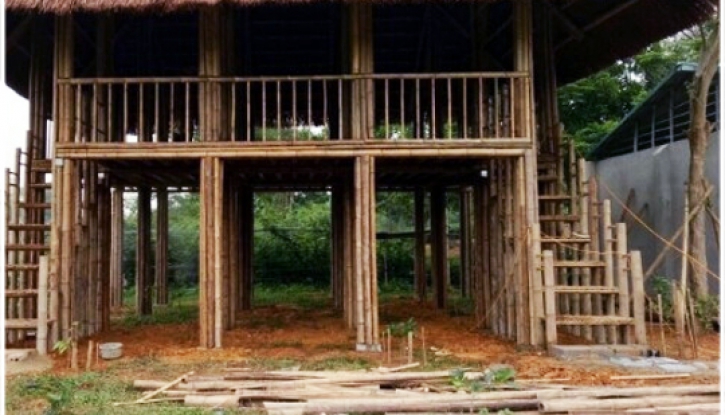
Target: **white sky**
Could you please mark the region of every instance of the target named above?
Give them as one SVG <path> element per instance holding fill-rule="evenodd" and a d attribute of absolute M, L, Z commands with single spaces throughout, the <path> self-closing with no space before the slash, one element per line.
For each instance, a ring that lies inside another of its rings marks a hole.
<path fill-rule="evenodd" d="M 15 161 L 15 149 L 19 147 L 25 148 L 26 135 L 29 125 L 29 112 L 28 101 L 17 94 L 3 83 L 0 86 L 0 132 L 2 132 L 0 144 L 0 160 L 2 171 L 3 181 L 5 168 L 14 166 Z"/>

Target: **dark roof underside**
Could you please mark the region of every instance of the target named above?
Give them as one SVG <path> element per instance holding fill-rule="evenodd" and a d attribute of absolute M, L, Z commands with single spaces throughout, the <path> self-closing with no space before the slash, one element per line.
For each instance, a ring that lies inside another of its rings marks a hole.
<path fill-rule="evenodd" d="M 560 85 L 580 79 L 634 54 L 653 42 L 681 31 L 712 16 L 718 3 L 714 0 L 588 0 L 550 1 L 550 6 L 544 7 L 543 0 L 534 1 L 536 14 L 553 7 L 559 11 L 553 15 L 555 42 L 557 46 L 557 75 Z M 8 11 L 6 19 L 7 83 L 24 96 L 27 89 L 28 56 L 31 42 L 28 27 L 29 16 L 46 21 L 47 37 L 52 38 L 52 13 L 83 12 L 115 12 L 138 18 L 156 16 L 181 21 L 194 20 L 195 10 L 202 6 L 221 3 L 228 5 L 251 6 L 240 8 L 246 10 L 267 10 L 292 24 L 301 18 L 299 10 L 333 15 L 343 2 L 337 1 L 294 0 L 280 1 L 256 0 L 179 0 L 169 1 L 144 0 L 5 0 Z M 404 45 L 406 38 L 419 34 L 420 28 L 413 21 L 422 17 L 423 5 L 434 4 L 434 15 L 450 27 L 437 41 L 449 49 L 450 56 L 457 56 L 453 49 L 466 47 L 470 49 L 470 40 L 456 35 L 475 2 L 435 0 L 431 1 L 373 0 L 379 15 L 396 17 L 376 22 L 376 32 L 386 33 L 382 42 L 376 42 L 376 48 L 386 47 L 386 56 L 403 58 L 411 47 Z M 495 58 L 506 54 L 510 59 L 510 20 L 490 18 L 489 33 L 497 31 L 495 24 L 509 24 L 509 28 L 502 31 L 489 46 L 489 51 Z M 510 1 L 478 0 L 489 5 L 491 15 L 510 9 Z M 194 49 L 196 32 L 192 29 L 185 50 Z M 178 37 L 178 31 L 168 31 L 159 36 Z M 379 69 L 376 61 L 376 71 L 383 72 L 387 64 Z M 438 70 L 468 70 L 452 67 Z M 330 27 L 330 33 L 337 33 L 335 27 Z M 339 61 L 333 67 L 339 69 Z"/>

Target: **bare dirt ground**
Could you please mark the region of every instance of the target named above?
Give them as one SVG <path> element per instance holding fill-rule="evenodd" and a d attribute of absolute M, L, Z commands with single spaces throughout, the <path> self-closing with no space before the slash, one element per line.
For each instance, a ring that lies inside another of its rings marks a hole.
<path fill-rule="evenodd" d="M 357 353 L 351 350 L 354 344 L 354 334 L 345 328 L 342 317 L 330 309 L 312 309 L 282 305 L 260 307 L 239 315 L 241 321 L 235 329 L 224 334 L 224 349 L 205 350 L 198 348 L 198 325 L 194 322 L 180 324 L 144 325 L 129 328 L 116 323 L 110 331 L 92 339 L 97 342 L 122 342 L 124 353 L 122 360 L 111 363 L 101 361 L 99 369 L 107 365 L 147 358 L 173 365 L 205 364 L 238 366 L 261 360 L 282 360 L 311 363 L 340 359 L 349 361 L 357 359 L 372 366 L 386 365 L 384 353 Z M 694 375 L 690 377 L 667 380 L 640 380 L 612 381 L 609 377 L 616 375 L 652 373 L 643 370 L 631 371 L 595 361 L 565 361 L 550 357 L 539 351 L 518 351 L 515 343 L 474 330 L 474 317 L 436 310 L 429 304 L 422 304 L 409 298 L 382 304 L 380 308 L 381 328 L 389 323 L 414 318 L 419 327 L 425 327 L 426 346 L 444 350 L 451 354 L 442 358 L 428 351 L 429 369 L 466 365 L 473 368 L 484 368 L 493 364 L 507 364 L 515 367 L 518 379 L 557 379 L 557 383 L 584 385 L 601 385 L 630 386 L 661 384 L 705 383 L 719 382 L 719 377 L 714 375 Z M 705 333 L 699 337 L 699 360 L 719 360 L 719 339 L 718 333 Z M 53 373 L 67 373 L 68 356 L 54 356 Z M 667 330 L 668 356 L 677 358 L 677 337 L 671 330 Z M 651 347 L 659 349 L 659 331 L 652 325 L 648 330 Z M 86 354 L 86 342 L 82 341 L 79 353 L 83 367 Z M 143 377 L 144 365 L 134 365 L 137 378 Z M 562 334 L 564 344 L 581 340 Z M 686 348 L 684 358 L 691 359 L 691 351 Z"/>

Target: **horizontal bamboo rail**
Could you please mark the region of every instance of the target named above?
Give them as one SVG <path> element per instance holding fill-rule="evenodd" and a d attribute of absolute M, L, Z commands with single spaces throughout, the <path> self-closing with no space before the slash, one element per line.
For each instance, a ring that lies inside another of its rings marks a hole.
<path fill-rule="evenodd" d="M 489 140 L 516 138 L 530 140 L 521 108 L 527 108 L 531 81 L 524 72 L 483 72 L 477 73 L 389 74 L 258 77 L 218 77 L 70 78 L 58 80 L 58 89 L 68 97 L 67 105 L 72 117 L 66 137 L 75 143 L 120 142 L 154 142 L 187 143 L 198 141 L 281 142 L 342 140 L 351 137 L 352 121 L 347 114 L 355 112 L 353 106 L 373 107 L 374 127 L 365 140 Z M 207 131 L 202 128 L 202 110 L 210 93 L 215 97 L 220 123 Z M 361 102 L 351 100 L 351 92 L 362 84 L 374 91 Z"/>

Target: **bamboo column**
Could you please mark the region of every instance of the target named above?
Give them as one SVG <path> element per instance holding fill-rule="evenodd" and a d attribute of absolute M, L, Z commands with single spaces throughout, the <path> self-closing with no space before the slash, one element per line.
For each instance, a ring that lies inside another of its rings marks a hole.
<path fill-rule="evenodd" d="M 169 233 L 168 212 L 168 193 L 166 187 L 158 187 L 156 194 L 157 201 L 156 218 L 156 240 L 155 271 L 156 299 L 157 304 L 162 305 L 166 305 L 169 299 L 167 266 L 168 268 L 168 237 Z"/>
<path fill-rule="evenodd" d="M 38 324 L 38 330 L 36 336 L 36 348 L 39 355 L 46 355 L 48 350 L 48 312 L 47 308 L 48 304 L 48 257 L 42 254 L 39 258 L 38 304 L 37 314 Z"/>
<path fill-rule="evenodd" d="M 344 269 L 342 265 L 342 261 L 343 245 L 342 240 L 343 236 L 342 227 L 344 222 L 343 213 L 343 204 L 342 199 L 343 195 L 340 186 L 336 185 L 332 187 L 331 196 L 331 236 L 330 241 L 331 247 L 330 268 L 331 274 L 330 278 L 331 284 L 330 284 L 333 301 L 333 307 L 338 310 L 343 309 L 343 275 Z"/>
<path fill-rule="evenodd" d="M 60 245 L 62 246 L 60 262 L 60 308 L 61 306 L 59 333 L 62 338 L 67 339 L 71 329 L 72 313 L 74 304 L 72 300 L 73 296 L 75 264 L 75 229 L 74 222 L 76 211 L 77 171 L 74 160 L 67 159 L 63 161 L 62 188 L 63 192 L 58 203 L 62 206 Z"/>
<path fill-rule="evenodd" d="M 241 237 L 241 246 L 242 250 L 241 261 L 241 274 L 242 278 L 241 305 L 241 310 L 249 310 L 252 308 L 253 288 L 253 256 L 254 248 L 253 244 L 254 240 L 254 214 L 253 191 L 249 186 L 243 186 L 240 192 L 240 204 L 242 228 Z"/>
<path fill-rule="evenodd" d="M 352 3 L 346 5 L 348 21 L 348 49 L 351 74 L 372 74 L 374 70 L 373 37 L 373 11 L 372 4 L 364 3 Z M 374 138 L 374 86 L 372 80 L 357 80 L 352 83 L 351 104 L 351 133 L 353 139 L 367 139 Z"/>
<path fill-rule="evenodd" d="M 471 212 L 470 208 L 472 191 L 469 187 L 463 187 L 460 191 L 460 201 L 459 205 L 460 221 L 459 237 L 460 243 L 460 268 L 461 290 L 461 295 L 468 298 L 471 294 L 471 286 L 472 274 L 471 270 L 472 266 L 471 245 Z"/>
<path fill-rule="evenodd" d="M 229 199 L 229 223 L 227 228 L 229 243 L 227 247 L 229 262 L 229 270 L 227 282 L 228 287 L 227 322 L 226 329 L 233 329 L 236 324 L 236 315 L 240 305 L 240 289 L 241 281 L 240 274 L 241 272 L 240 229 L 241 228 L 239 186 L 231 182 L 227 189 L 227 195 Z"/>
<path fill-rule="evenodd" d="M 446 198 L 445 189 L 441 187 L 436 187 L 431 190 L 431 200 L 430 204 L 431 220 L 431 238 L 432 270 L 435 304 L 438 309 L 445 309 L 447 305 L 448 260 L 446 209 Z"/>
<path fill-rule="evenodd" d="M 425 189 L 416 187 L 414 195 L 415 256 L 414 261 L 415 286 L 416 292 L 420 301 L 425 301 L 427 296 L 426 254 L 425 211 Z"/>
<path fill-rule="evenodd" d="M 124 220 L 123 186 L 112 188 L 111 203 L 111 251 L 110 255 L 111 261 L 109 277 L 110 277 L 110 299 L 112 309 L 123 306 L 124 288 L 123 263 Z"/>
<path fill-rule="evenodd" d="M 354 174 L 348 174 L 342 188 L 343 192 L 343 217 L 344 221 L 343 228 L 343 254 L 345 306 L 345 318 L 348 329 L 353 330 L 356 326 L 355 269 L 355 215 L 356 211 L 355 209 Z"/>
<path fill-rule="evenodd" d="M 110 328 L 110 314 L 111 306 L 110 279 L 104 276 L 110 275 L 111 261 L 111 228 L 112 224 L 111 193 L 110 180 L 106 175 L 103 179 L 103 186 L 100 188 L 99 195 L 101 202 L 99 204 L 100 224 L 99 231 L 100 233 L 99 242 L 101 253 L 98 272 L 99 278 L 99 305 L 100 311 L 99 324 L 100 322 L 99 330 L 104 331 Z"/>
<path fill-rule="evenodd" d="M 616 247 L 615 258 L 617 281 L 619 292 L 619 317 L 630 318 L 630 297 L 628 273 L 629 268 L 627 250 L 627 228 L 625 223 L 618 223 L 615 229 Z M 623 327 L 623 344 L 631 344 L 632 341 L 631 330 L 629 326 Z"/>
<path fill-rule="evenodd" d="M 137 227 L 136 252 L 136 310 L 138 315 L 148 315 L 152 314 L 151 254 L 151 191 L 149 187 L 143 186 L 139 186 L 138 192 Z"/>
<path fill-rule="evenodd" d="M 215 185 L 218 180 L 219 159 L 205 156 L 201 161 L 200 170 L 200 228 L 199 281 L 199 316 L 200 346 L 204 348 L 216 347 L 217 341 L 215 330 L 215 296 L 216 292 L 215 281 L 215 252 L 216 246 L 214 216 L 215 212 Z"/>
<path fill-rule="evenodd" d="M 521 123 L 520 129 L 522 136 L 530 138 L 532 145 L 536 144 L 535 134 L 536 128 L 535 112 L 532 83 L 534 74 L 533 67 L 533 23 L 532 0 L 514 1 L 514 66 L 515 70 L 528 73 L 528 77 L 522 82 L 518 84 L 519 90 L 516 94 L 520 99 L 520 108 L 518 119 Z M 535 146 L 526 151 L 524 158 L 524 170 L 525 228 L 530 230 L 532 225 L 538 222 L 537 154 Z M 533 240 L 529 239 L 526 249 L 527 256 L 522 255 L 522 261 L 525 261 L 526 281 L 533 281 L 537 272 L 534 268 L 535 260 L 532 255 L 541 247 L 532 247 Z M 543 337 L 539 325 L 533 320 L 530 324 L 531 337 L 538 344 L 542 344 Z M 533 308 L 535 303 L 529 300 L 528 307 Z M 529 310 L 527 315 L 531 315 L 533 311 Z"/>

